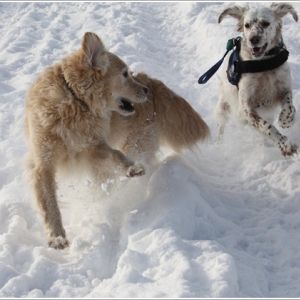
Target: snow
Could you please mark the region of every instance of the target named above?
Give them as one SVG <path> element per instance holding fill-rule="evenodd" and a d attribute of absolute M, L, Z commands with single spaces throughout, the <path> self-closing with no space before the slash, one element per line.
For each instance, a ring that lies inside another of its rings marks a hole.
<path fill-rule="evenodd" d="M 0 297 L 42 298 L 47 297 L 131 298 L 278 297 L 300 297 L 300 165 L 299 156 L 283 157 L 276 147 L 265 144 L 260 135 L 249 128 L 232 123 L 226 128 L 224 142 L 217 146 L 213 141 L 217 126 L 212 113 L 218 98 L 219 71 L 204 86 L 197 83 L 198 78 L 225 54 L 227 40 L 238 35 L 234 18 L 226 18 L 221 24 L 217 24 L 218 15 L 230 3 L 214 2 L 1 2 L 0 7 L 0 54 Z M 183 97 L 198 111 L 211 128 L 212 139 L 198 145 L 198 150 L 185 152 L 180 156 L 165 148 L 161 149 L 159 162 L 150 168 L 145 176 L 121 181 L 115 185 L 110 181 L 94 187 L 88 180 L 68 179 L 58 187 L 64 224 L 71 246 L 64 250 L 54 250 L 47 246 L 41 219 L 32 200 L 28 186 L 23 176 L 23 161 L 27 148 L 24 132 L 24 96 L 29 86 L 45 67 L 52 64 L 79 47 L 85 31 L 93 31 L 100 36 L 109 50 L 118 55 L 136 72 L 143 71 L 161 80 Z M 289 61 L 292 72 L 295 108 L 300 112 L 300 26 L 288 15 L 284 18 L 283 35 L 290 54 Z M 294 128 L 282 130 L 294 143 L 300 144 L 298 116 Z M 294 7 L 300 12 L 300 2 L 293 2 Z M 270 3 L 249 3 L 249 5 L 270 5 Z"/>

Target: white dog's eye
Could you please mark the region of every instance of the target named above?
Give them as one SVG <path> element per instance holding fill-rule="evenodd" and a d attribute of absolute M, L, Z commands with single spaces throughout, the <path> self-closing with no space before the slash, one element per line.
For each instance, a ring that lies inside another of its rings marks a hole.
<path fill-rule="evenodd" d="M 271 24 L 267 21 L 262 21 L 261 24 L 263 27 L 267 27 Z"/>
<path fill-rule="evenodd" d="M 250 28 L 250 24 L 248 23 L 246 23 L 245 26 L 245 28 L 248 28 L 246 29 Z"/>

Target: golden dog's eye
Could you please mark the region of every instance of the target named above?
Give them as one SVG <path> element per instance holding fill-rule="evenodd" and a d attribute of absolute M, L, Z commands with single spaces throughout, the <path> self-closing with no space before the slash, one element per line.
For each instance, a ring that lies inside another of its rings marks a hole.
<path fill-rule="evenodd" d="M 261 24 L 263 27 L 267 27 L 271 24 L 270 23 L 266 21 L 262 21 Z"/>
<path fill-rule="evenodd" d="M 126 79 L 128 76 L 128 71 L 127 70 L 123 72 L 123 75 Z"/>
<path fill-rule="evenodd" d="M 245 29 L 246 27 L 248 29 L 250 26 L 249 22 L 248 24 L 247 22 L 245 25 Z"/>

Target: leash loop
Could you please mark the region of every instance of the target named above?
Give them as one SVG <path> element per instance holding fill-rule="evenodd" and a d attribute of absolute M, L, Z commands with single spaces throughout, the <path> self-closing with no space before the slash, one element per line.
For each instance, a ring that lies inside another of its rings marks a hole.
<path fill-rule="evenodd" d="M 233 49 L 236 44 L 237 39 L 241 39 L 239 37 L 237 38 L 229 39 L 226 46 L 226 52 L 220 60 L 212 67 L 198 79 L 198 83 L 200 84 L 204 84 L 215 74 L 222 64 L 227 54 Z"/>

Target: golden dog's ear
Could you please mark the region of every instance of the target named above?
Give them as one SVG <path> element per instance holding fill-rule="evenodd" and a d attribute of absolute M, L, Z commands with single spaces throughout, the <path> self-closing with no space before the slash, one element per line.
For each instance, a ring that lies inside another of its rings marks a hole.
<path fill-rule="evenodd" d="M 272 3 L 270 9 L 281 18 L 285 16 L 287 13 L 291 13 L 291 14 L 296 22 L 298 21 L 298 15 L 294 8 L 291 4 L 287 3 Z"/>
<path fill-rule="evenodd" d="M 83 38 L 82 45 L 82 49 L 84 53 L 83 64 L 83 65 L 91 68 L 95 68 L 101 70 L 103 74 L 105 74 L 108 68 L 109 64 L 109 62 L 105 46 L 104 45 L 100 38 L 95 34 L 91 32 L 86 32 Z"/>

